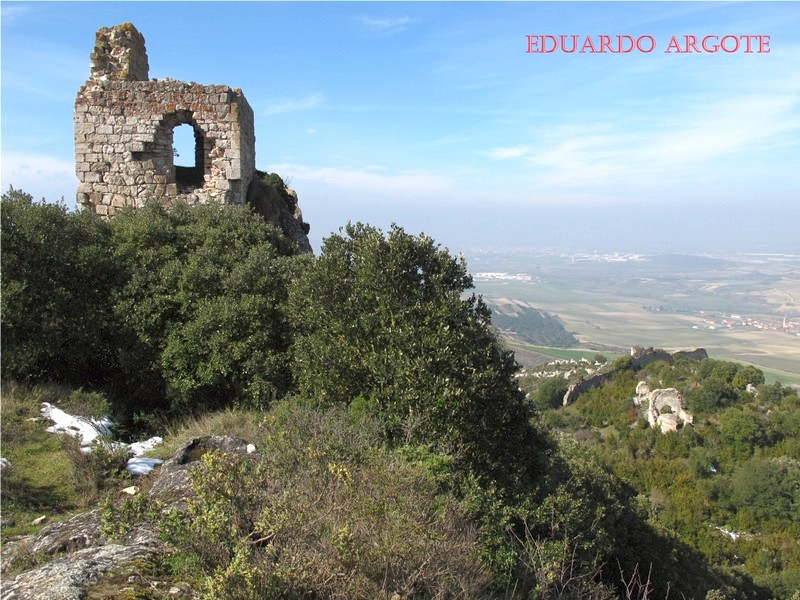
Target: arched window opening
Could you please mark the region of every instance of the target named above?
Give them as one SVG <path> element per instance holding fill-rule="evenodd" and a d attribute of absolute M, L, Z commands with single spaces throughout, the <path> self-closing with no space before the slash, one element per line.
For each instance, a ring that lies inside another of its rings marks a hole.
<path fill-rule="evenodd" d="M 199 128 L 184 123 L 174 127 L 172 151 L 176 182 L 180 194 L 204 186 L 204 138 Z"/>

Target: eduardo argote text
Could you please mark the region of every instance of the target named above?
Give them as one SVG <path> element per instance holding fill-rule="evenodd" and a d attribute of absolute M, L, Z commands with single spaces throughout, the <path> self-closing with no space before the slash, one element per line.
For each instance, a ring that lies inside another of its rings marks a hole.
<path fill-rule="evenodd" d="M 698 36 L 694 35 L 672 36 L 666 44 L 661 46 L 662 50 L 654 37 L 650 35 L 633 36 L 629 35 L 601 35 L 591 36 L 569 35 L 527 35 L 527 53 L 553 54 L 557 53 L 610 54 L 651 53 L 660 51 L 677 54 L 696 53 L 720 53 L 731 54 L 735 53 L 756 54 L 770 53 L 770 35 L 712 35 Z"/>

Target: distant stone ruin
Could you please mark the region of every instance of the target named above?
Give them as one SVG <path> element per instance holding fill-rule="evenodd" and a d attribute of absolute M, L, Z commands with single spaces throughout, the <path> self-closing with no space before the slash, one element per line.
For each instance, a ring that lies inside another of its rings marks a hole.
<path fill-rule="evenodd" d="M 666 361 L 671 364 L 676 360 L 680 359 L 693 360 L 697 361 L 707 359 L 708 355 L 706 350 L 702 348 L 697 348 L 690 350 L 680 350 L 671 354 L 664 350 L 650 347 L 633 346 L 630 351 L 632 368 L 639 369 L 653 362 L 660 360 Z"/>
<path fill-rule="evenodd" d="M 677 430 L 684 425 L 693 423 L 693 415 L 686 410 L 686 404 L 684 399 L 677 389 L 671 388 L 651 390 L 646 382 L 642 381 L 637 384 L 636 391 L 637 395 L 634 399 L 634 404 L 638 406 L 647 404 L 646 412 L 648 421 L 651 427 L 658 429 L 663 433 Z"/>
<path fill-rule="evenodd" d="M 203 85 L 170 80 L 148 80 L 149 67 L 144 38 L 131 23 L 98 30 L 91 58 L 90 78 L 77 94 L 74 117 L 76 161 L 76 172 L 79 182 L 76 202 L 103 217 L 113 216 L 120 208 L 130 205 L 140 207 L 152 199 L 168 206 L 180 199 L 190 204 L 221 203 L 243 204 L 255 171 L 255 141 L 253 112 L 241 90 L 222 85 Z M 183 124 L 190 126 L 194 133 L 195 149 L 191 167 L 176 167 L 173 154 L 173 130 Z"/>
<path fill-rule="evenodd" d="M 633 346 L 630 351 L 631 359 L 629 369 L 638 370 L 651 363 L 660 360 L 671 363 L 678 359 L 695 360 L 699 361 L 708 358 L 707 350 L 700 348 L 689 350 L 677 351 L 671 354 L 665 350 Z M 588 377 L 583 378 L 569 387 L 562 400 L 562 405 L 567 406 L 573 402 L 581 395 L 611 379 L 617 368 L 612 364 L 605 369 Z"/>

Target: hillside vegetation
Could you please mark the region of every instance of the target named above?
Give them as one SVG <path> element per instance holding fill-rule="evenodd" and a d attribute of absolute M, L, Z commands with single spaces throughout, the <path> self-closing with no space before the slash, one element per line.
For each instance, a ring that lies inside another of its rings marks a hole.
<path fill-rule="evenodd" d="M 318 257 L 300 254 L 281 234 L 245 207 L 219 206 L 130 209 L 108 223 L 10 190 L 2 199 L 3 454 L 12 462 L 2 479 L 3 514 L 21 522 L 40 509 L 62 514 L 99 505 L 110 537 L 121 536 L 133 522 L 153 522 L 167 546 L 164 556 L 141 568 L 147 576 L 191 586 L 191 594 L 211 598 L 791 598 L 794 572 L 790 535 L 796 534 L 796 397 L 782 387 L 761 386 L 765 410 L 739 392 L 738 371 L 714 388 L 702 372 L 694 377 L 697 405 L 720 411 L 718 438 L 700 427 L 667 437 L 639 427 L 629 407 L 631 373 L 594 401 L 563 411 L 542 410 L 541 389 L 520 390 L 515 357 L 498 342 L 487 305 L 473 293 L 467 266 L 425 235 L 411 235 L 395 225 L 389 232 L 353 223 L 327 238 Z M 162 458 L 191 436 L 214 433 L 240 436 L 260 448 L 257 458 L 210 452 L 191 473 L 195 499 L 165 515 L 144 494 L 127 500 L 110 492 L 130 483 L 111 454 L 77 454 L 29 420 L 44 399 L 90 412 L 107 407 L 128 433 L 166 433 Z M 721 523 L 776 537 L 761 571 L 721 551 L 724 535 L 706 527 L 708 544 L 693 538 L 681 521 L 666 510 L 673 487 L 660 482 L 661 495 L 638 479 L 640 463 L 672 482 L 709 481 Z M 74 477 L 57 480 L 46 497 L 47 481 L 34 475 L 44 462 L 60 463 L 71 473 L 91 468 L 92 487 L 81 491 Z M 784 504 L 770 502 L 766 514 L 759 493 L 740 482 L 764 480 L 766 472 L 788 484 Z M 691 473 L 694 447 L 702 447 L 725 480 Z M 130 597 L 124 585 L 102 580 L 97 588 L 102 597 Z M 656 469 L 643 461 L 665 444 L 671 448 Z M 621 459 L 632 435 L 648 452 Z M 568 428 L 598 442 L 593 446 L 579 443 Z M 754 425 L 751 437 L 740 433 L 739 421 Z M 145 585 L 136 597 L 161 597 Z M 593 425 L 605 427 L 606 439 L 595 438 Z M 30 568 L 30 563 L 10 565 L 10 574 Z"/>
<path fill-rule="evenodd" d="M 577 339 L 565 329 L 562 323 L 555 317 L 539 309 L 515 303 L 511 304 L 506 304 L 495 301 L 491 303 L 493 314 L 493 322 L 498 328 L 507 332 L 512 336 L 528 344 L 539 346 L 550 346 L 562 348 L 570 348 L 578 345 Z"/>
<path fill-rule="evenodd" d="M 671 364 L 659 360 L 635 372 L 626 358 L 614 361 L 618 369 L 605 384 L 581 395 L 574 404 L 561 408 L 561 400 L 569 382 L 561 378 L 539 379 L 527 375 L 521 382 L 541 411 L 542 420 L 585 441 L 602 462 L 649 500 L 652 520 L 671 530 L 714 564 L 726 564 L 749 576 L 773 598 L 796 598 L 800 587 L 800 394 L 778 383 L 764 384 L 764 374 L 755 367 L 709 359 L 698 362 L 680 359 Z M 647 382 L 650 388 L 676 388 L 683 396 L 695 422 L 667 435 L 649 427 L 641 409 L 636 409 L 632 400 L 639 381 Z"/>

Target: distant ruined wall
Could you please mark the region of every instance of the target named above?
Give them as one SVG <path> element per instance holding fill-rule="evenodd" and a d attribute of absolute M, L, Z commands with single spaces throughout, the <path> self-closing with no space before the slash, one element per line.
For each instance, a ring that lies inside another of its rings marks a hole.
<path fill-rule="evenodd" d="M 708 358 L 708 354 L 706 350 L 702 348 L 696 348 L 698 349 L 683 351 L 678 351 L 673 353 L 672 357 L 676 360 L 682 358 L 689 360 L 699 361 L 704 360 Z"/>
<path fill-rule="evenodd" d="M 650 364 L 659 360 L 663 360 L 670 363 L 672 362 L 672 356 L 666 351 L 661 349 L 645 348 L 637 346 L 633 346 L 631 349 L 631 367 L 634 369 L 640 369 Z"/>
<path fill-rule="evenodd" d="M 645 348 L 634 345 L 631 349 L 631 359 L 630 368 L 637 370 L 655 361 L 663 360 L 671 364 L 675 359 L 682 358 L 693 360 L 702 360 L 708 358 L 706 350 L 701 348 L 685 351 L 678 351 L 672 354 L 662 349 Z M 562 401 L 563 406 L 567 406 L 576 400 L 579 396 L 611 379 L 616 371 L 613 367 L 609 369 L 580 380 L 569 387 Z"/>
<path fill-rule="evenodd" d="M 592 389 L 601 385 L 613 375 L 614 370 L 607 372 L 597 373 L 582 379 L 576 383 L 570 385 L 562 401 L 563 406 L 567 406 L 573 402 L 578 397 Z"/>
<path fill-rule="evenodd" d="M 253 112 L 241 90 L 222 85 L 203 85 L 170 80 L 148 80 L 149 66 L 143 37 L 131 23 L 101 29 L 97 32 L 95 47 L 91 55 L 90 78 L 77 94 L 74 112 L 76 171 L 79 181 L 77 203 L 103 217 L 111 217 L 121 208 L 128 205 L 140 207 L 152 199 L 168 206 L 180 199 L 190 204 L 223 203 L 243 204 L 255 171 L 255 140 Z M 173 152 L 173 130 L 184 123 L 194 130 L 195 150 L 194 167 L 175 167 Z"/>

